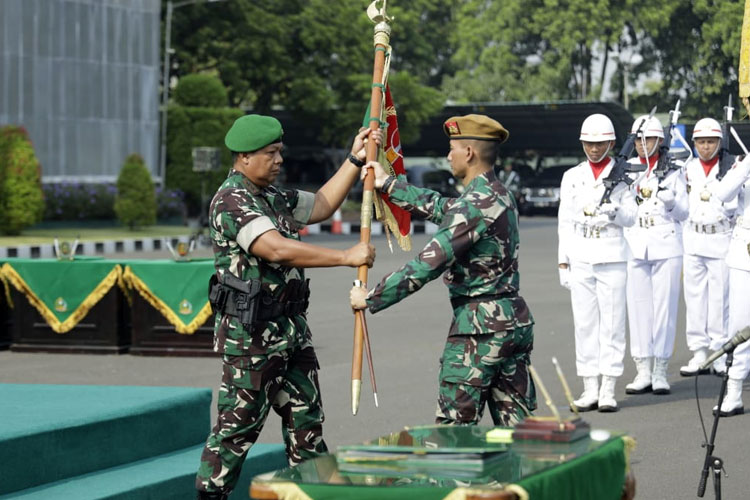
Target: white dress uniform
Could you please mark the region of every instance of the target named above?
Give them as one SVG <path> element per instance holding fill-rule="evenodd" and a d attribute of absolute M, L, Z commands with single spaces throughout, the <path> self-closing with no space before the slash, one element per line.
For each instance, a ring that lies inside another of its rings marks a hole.
<path fill-rule="evenodd" d="M 729 274 L 725 258 L 729 247 L 737 204 L 736 197 L 723 201 L 715 194 L 720 185 L 717 176 L 719 168 L 718 157 L 713 160 L 714 164 L 707 176 L 700 158 L 693 158 L 685 165 L 685 170 L 689 204 L 689 214 L 683 229 L 684 263 L 684 293 L 686 305 L 686 335 L 688 348 L 692 351 L 719 349 L 727 337 L 727 330 L 729 290 Z"/>
<path fill-rule="evenodd" d="M 610 198 L 617 211 L 613 217 L 595 211 L 605 191 L 603 181 L 611 172 L 615 162 L 611 159 L 596 180 L 589 162 L 585 161 L 567 171 L 562 178 L 558 219 L 559 246 L 558 264 L 568 264 L 570 270 L 569 281 L 574 322 L 577 374 L 583 378 L 602 375 L 615 378 L 622 375 L 625 348 L 626 310 L 626 274 L 627 246 L 623 234 L 623 227 L 631 226 L 635 221 L 637 209 L 633 192 L 624 184 L 617 185 Z"/>
<path fill-rule="evenodd" d="M 668 359 L 672 355 L 676 328 L 683 255 L 681 222 L 688 217 L 688 199 L 684 178 L 680 170 L 673 170 L 660 183 L 651 167 L 639 177 L 632 186 L 639 204 L 634 225 L 623 230 L 630 251 L 627 270 L 627 298 L 630 335 L 630 351 L 633 358 L 654 358 Z M 674 204 L 669 210 L 657 195 L 660 188 L 671 190 L 674 195 Z M 636 157 L 631 163 L 642 163 Z"/>
<path fill-rule="evenodd" d="M 714 194 L 719 200 L 730 202 L 736 198 L 738 204 L 737 217 L 726 258 L 726 263 L 729 269 L 729 304 L 728 337 L 732 336 L 737 332 L 750 325 L 750 309 L 746 300 L 750 295 L 750 177 L 750 157 L 745 161 L 734 165 L 714 190 Z M 741 398 L 742 382 L 750 372 L 750 342 L 744 342 L 734 350 L 733 363 L 729 370 L 729 378 L 726 397 L 722 406 L 722 415 L 730 415 L 744 412 Z"/>

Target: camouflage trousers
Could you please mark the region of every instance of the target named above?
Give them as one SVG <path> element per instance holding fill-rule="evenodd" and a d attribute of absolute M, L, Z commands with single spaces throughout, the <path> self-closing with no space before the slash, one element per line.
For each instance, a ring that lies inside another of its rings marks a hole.
<path fill-rule="evenodd" d="M 533 324 L 500 333 L 481 335 L 454 335 L 448 337 L 440 363 L 438 404 L 436 414 L 436 424 L 460 425 L 477 424 L 481 421 L 486 403 L 495 426 L 513 426 L 536 409 L 536 391 L 528 369 L 533 342 Z"/>
<path fill-rule="evenodd" d="M 229 493 L 237 482 L 246 455 L 259 436 L 271 408 L 281 417 L 283 438 L 289 463 L 293 465 L 327 452 L 327 447 L 322 438 L 322 424 L 324 420 L 317 372 L 318 362 L 312 345 L 308 344 L 297 348 L 261 356 L 224 356 L 222 381 L 218 396 L 218 419 L 209 436 L 201 457 L 200 467 L 196 479 L 196 488 L 201 491 Z"/>

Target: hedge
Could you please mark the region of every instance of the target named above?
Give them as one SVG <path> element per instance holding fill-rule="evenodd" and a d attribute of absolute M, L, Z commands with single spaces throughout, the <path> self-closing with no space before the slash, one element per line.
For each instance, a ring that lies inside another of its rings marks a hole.
<path fill-rule="evenodd" d="M 117 193 L 114 206 L 115 213 L 122 224 L 132 229 L 156 224 L 157 207 L 153 181 L 149 172 L 142 158 L 136 154 L 131 154 L 126 159 L 117 180 Z"/>
<path fill-rule="evenodd" d="M 17 235 L 26 227 L 33 225 L 41 220 L 44 208 L 44 201 L 41 185 L 41 168 L 25 128 L 14 126 L 7 126 L 0 129 L 0 215 L 0 231 L 9 235 Z"/>

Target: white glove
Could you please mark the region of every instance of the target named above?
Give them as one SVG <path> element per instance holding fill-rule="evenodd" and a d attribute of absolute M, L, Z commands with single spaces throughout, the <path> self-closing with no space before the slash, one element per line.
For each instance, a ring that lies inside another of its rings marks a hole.
<path fill-rule="evenodd" d="M 559 268 L 559 273 L 560 285 L 565 288 L 569 290 L 570 290 L 570 269 L 568 268 Z"/>
<path fill-rule="evenodd" d="M 610 220 L 614 219 L 617 213 L 618 207 L 612 203 L 605 203 L 598 207 L 598 213 L 607 216 Z"/>
<path fill-rule="evenodd" d="M 669 211 L 673 209 L 675 205 L 676 201 L 675 196 L 671 189 L 668 188 L 664 189 L 658 190 L 656 195 L 659 200 L 663 203 L 667 211 Z"/>

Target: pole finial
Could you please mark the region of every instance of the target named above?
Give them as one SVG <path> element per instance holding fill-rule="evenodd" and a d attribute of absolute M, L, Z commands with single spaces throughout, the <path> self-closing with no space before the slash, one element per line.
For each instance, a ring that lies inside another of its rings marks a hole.
<path fill-rule="evenodd" d="M 369 18 L 376 24 L 383 22 L 388 23 L 393 19 L 386 15 L 386 6 L 387 0 L 375 0 L 368 6 L 367 13 Z"/>

